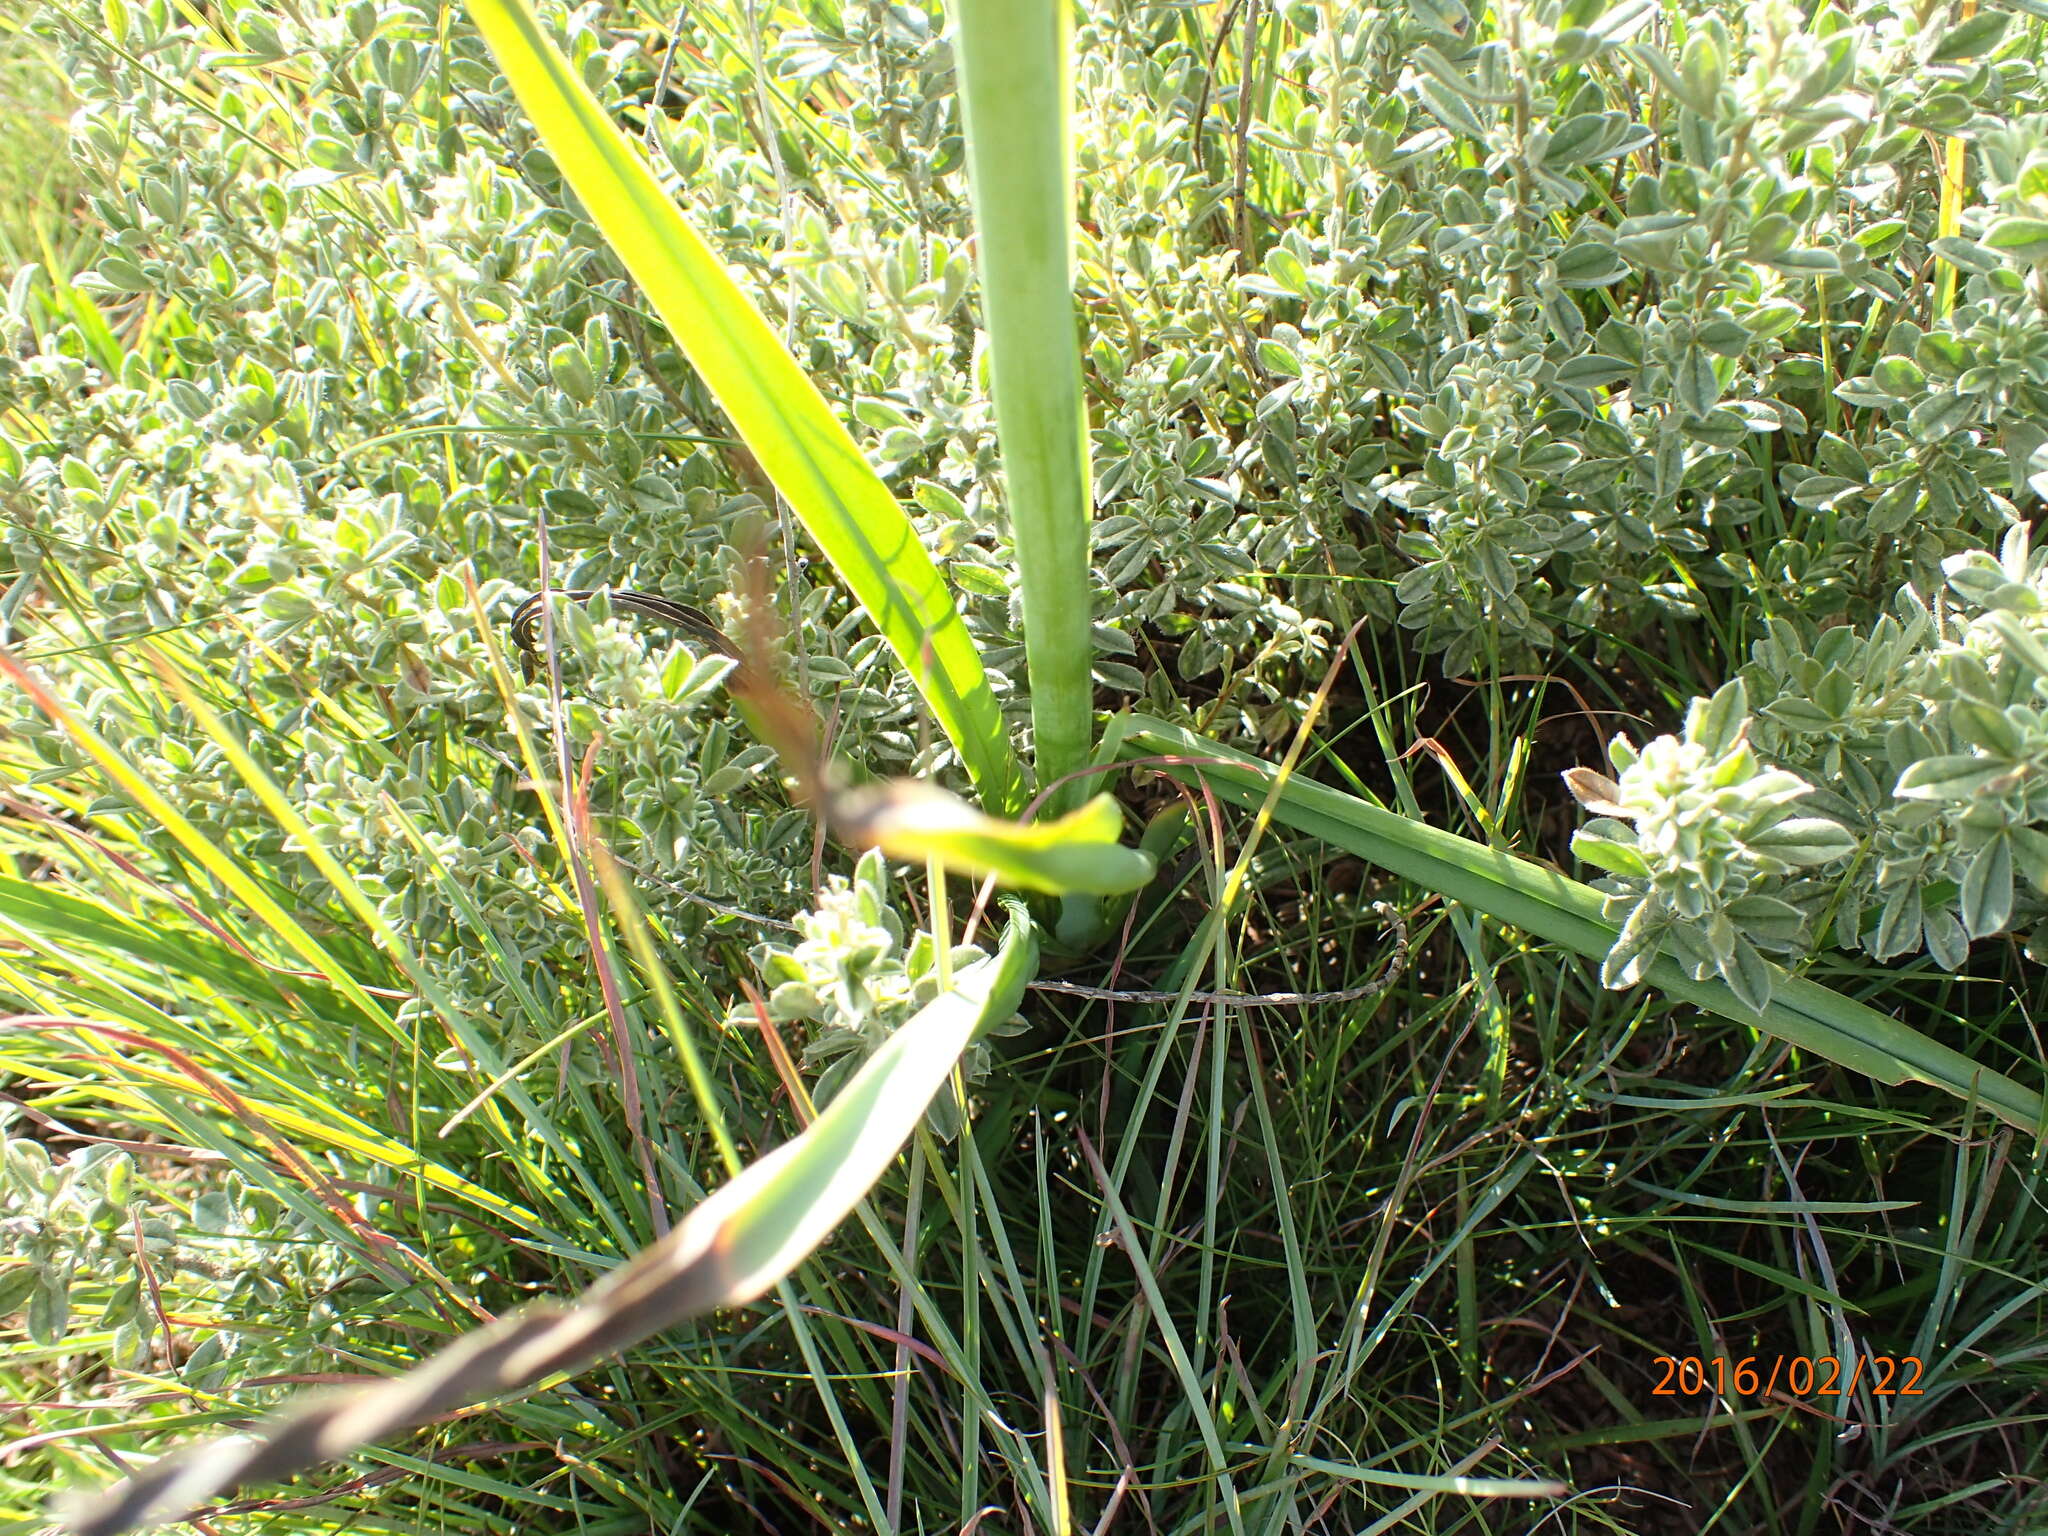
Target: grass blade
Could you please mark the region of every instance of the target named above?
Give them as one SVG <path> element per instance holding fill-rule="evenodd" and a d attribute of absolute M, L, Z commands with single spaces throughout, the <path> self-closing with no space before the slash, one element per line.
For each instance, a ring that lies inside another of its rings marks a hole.
<path fill-rule="evenodd" d="M 1484 846 L 1319 784 L 1294 778 L 1282 785 L 1273 806 L 1273 817 L 1405 878 L 1596 961 L 1611 948 L 1617 930 L 1601 916 L 1602 898 L 1595 889 L 1527 860 Z M 1649 982 L 1672 997 L 1751 1026 L 1884 1083 L 1923 1082 L 1966 1100 L 1977 1099 L 2015 1127 L 2039 1135 L 2048 1113 L 2039 1094 L 1865 1005 L 1812 981 L 1774 971 L 1772 1002 L 1761 1015 L 1750 1009 L 1720 980 L 1695 981 L 1667 956 L 1648 969 Z M 1204 783 L 1227 801 L 1256 808 L 1264 803 L 1278 774 L 1276 767 L 1162 721 L 1128 714 L 1112 727 L 1117 750 L 1124 757 L 1169 756 L 1186 760 L 1164 769 L 1175 777 Z"/>
<path fill-rule="evenodd" d="M 751 1165 L 694 1208 L 673 1230 L 565 1307 L 545 1304 L 520 1310 L 461 1338 L 413 1370 L 372 1386 L 310 1398 L 250 1432 L 168 1456 L 65 1517 L 78 1536 L 105 1536 L 178 1516 L 232 1486 L 279 1478 L 468 1404 L 513 1393 L 560 1373 L 573 1372 L 697 1314 L 753 1300 L 770 1290 L 838 1226 L 893 1161 L 963 1052 L 981 1030 L 1013 1013 L 1035 968 L 1038 943 L 1028 915 L 1016 905 L 996 953 L 959 971 L 954 985 L 894 1033 L 806 1130 Z"/>
<path fill-rule="evenodd" d="M 1092 645 L 1088 553 L 1090 509 L 1087 427 L 1072 289 L 1074 174 L 1071 142 L 1069 39 L 1073 9 L 1059 0 L 959 0 L 956 43 L 983 301 L 998 437 L 1018 566 L 1039 783 L 1047 785 L 1085 764 L 1090 746 Z M 1072 804 L 1078 785 L 1057 793 L 1056 809 Z"/>
<path fill-rule="evenodd" d="M 691 223 L 683 215 L 540 26 L 527 0 L 471 0 L 470 11 L 560 169 L 765 471 L 912 675 L 985 800 L 995 809 L 1013 813 L 1022 802 L 1022 770 L 982 664 L 943 580 L 904 512 L 820 394 Z"/>
<path fill-rule="evenodd" d="M 11 654 L 0 648 L 0 670 L 101 769 L 108 781 L 172 836 L 184 850 L 320 976 L 342 993 L 373 1026 L 396 1038 L 401 1034 L 388 1011 L 357 984 L 349 970 L 335 961 L 314 936 L 201 828 L 183 814 L 135 768 L 131 761 L 69 709 Z"/>
<path fill-rule="evenodd" d="M 1553 1480 L 1475 1478 L 1462 1475 L 1413 1474 L 1365 1467 L 1307 1455 L 1294 1455 L 1293 1464 L 1335 1477 L 1378 1486 L 1416 1490 L 1443 1495 L 1461 1495 L 1474 1498 L 1519 1498 L 1558 1499 L 1568 1491 L 1564 1485 Z"/>

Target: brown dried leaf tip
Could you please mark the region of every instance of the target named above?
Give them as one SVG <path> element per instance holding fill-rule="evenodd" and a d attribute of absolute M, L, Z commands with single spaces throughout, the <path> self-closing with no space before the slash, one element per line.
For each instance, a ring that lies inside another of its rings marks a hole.
<path fill-rule="evenodd" d="M 1634 812 L 1620 802 L 1621 790 L 1616 781 L 1592 769 L 1577 767 L 1563 771 L 1562 776 L 1570 791 L 1581 806 L 1597 814 L 1633 820 Z"/>

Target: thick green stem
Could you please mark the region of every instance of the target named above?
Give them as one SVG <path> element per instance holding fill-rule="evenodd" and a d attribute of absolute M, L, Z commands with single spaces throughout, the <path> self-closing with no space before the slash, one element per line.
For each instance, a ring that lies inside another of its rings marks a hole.
<path fill-rule="evenodd" d="M 977 238 L 976 253 L 990 353 L 992 389 L 1020 582 L 1038 781 L 1045 786 L 1086 763 L 1092 730 L 1088 443 L 1072 283 L 1074 172 L 1069 125 L 1069 7 L 1060 0 L 957 0 L 957 47 Z M 1047 808 L 1055 814 L 1076 802 L 1079 784 L 1057 791 Z"/>

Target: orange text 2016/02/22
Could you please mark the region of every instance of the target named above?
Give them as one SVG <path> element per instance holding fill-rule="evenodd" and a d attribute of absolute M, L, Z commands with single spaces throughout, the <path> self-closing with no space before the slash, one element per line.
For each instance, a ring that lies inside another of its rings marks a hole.
<path fill-rule="evenodd" d="M 1916 1357 L 1858 1353 L 1846 1358 L 1831 1356 L 1749 1356 L 1742 1359 L 1658 1356 L 1651 1362 L 1660 1374 L 1651 1395 L 1739 1398 L 1770 1397 L 1781 1393 L 1799 1398 L 1836 1396 L 1866 1388 L 1876 1396 L 1921 1396 L 1922 1361 Z"/>

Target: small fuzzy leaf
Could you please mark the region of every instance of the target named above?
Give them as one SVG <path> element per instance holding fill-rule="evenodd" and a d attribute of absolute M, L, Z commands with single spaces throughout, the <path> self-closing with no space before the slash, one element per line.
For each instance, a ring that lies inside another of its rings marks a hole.
<path fill-rule="evenodd" d="M 1911 764 L 1900 776 L 1893 794 L 1902 799 L 1937 800 L 1966 800 L 2009 771 L 2007 764 L 1971 754 L 1954 754 L 1928 758 Z"/>
<path fill-rule="evenodd" d="M 1922 912 L 1917 890 L 1907 885 L 1892 890 L 1882 911 L 1870 952 L 1877 960 L 1887 960 L 1920 947 L 1922 934 Z"/>
<path fill-rule="evenodd" d="M 1735 746 L 1742 736 L 1747 714 L 1746 688 L 1742 680 L 1738 678 L 1719 688 L 1710 698 L 1694 700 L 1687 713 L 1686 738 L 1700 745 L 1712 756 L 1719 757 Z"/>
<path fill-rule="evenodd" d="M 1946 236 L 1931 241 L 1929 247 L 1933 253 L 1964 271 L 1985 275 L 2000 268 L 1997 253 L 1983 245 L 1959 236 Z"/>
<path fill-rule="evenodd" d="M 1713 409 L 1720 399 L 1721 389 L 1710 354 L 1701 347 L 1688 347 L 1682 355 L 1674 371 L 1673 384 L 1676 399 L 1691 415 L 1704 417 Z"/>
<path fill-rule="evenodd" d="M 1606 385 L 1630 376 L 1635 368 L 1624 360 L 1596 353 L 1587 353 L 1560 365 L 1556 374 L 1558 384 L 1574 388 L 1589 389 Z"/>
<path fill-rule="evenodd" d="M 1257 353 L 1260 363 L 1270 372 L 1282 377 L 1296 377 L 1302 373 L 1301 360 L 1293 350 L 1280 341 L 1269 337 L 1258 342 Z"/>
<path fill-rule="evenodd" d="M 1812 793 L 1812 787 L 1796 775 L 1780 769 L 1770 769 L 1754 775 L 1742 783 L 1743 797 L 1750 807 L 1765 810 L 1775 810 Z"/>
<path fill-rule="evenodd" d="M 1591 239 L 1576 239 L 1559 252 L 1555 259 L 1556 278 L 1565 288 L 1580 289 L 1608 286 L 1628 274 L 1628 265 L 1611 246 Z M 1567 363 L 1561 373 L 1573 366 Z"/>
<path fill-rule="evenodd" d="M 1775 948 L 1784 948 L 1797 940 L 1805 928 L 1805 919 L 1799 910 L 1788 903 L 1773 897 L 1757 894 L 1743 897 L 1728 905 L 1726 912 L 1747 940 Z"/>
<path fill-rule="evenodd" d="M 1719 966 L 1721 976 L 1740 1000 L 1757 1013 L 1762 1014 L 1769 1005 L 1773 988 L 1771 967 L 1749 942 L 1737 938 L 1729 955 Z"/>
<path fill-rule="evenodd" d="M 2009 216 L 1995 221 L 1986 233 L 1983 243 L 1991 249 L 2008 253 L 2026 260 L 2036 260 L 2048 255 L 2048 220 L 2021 216 Z"/>
<path fill-rule="evenodd" d="M 1992 50 L 2002 38 L 2010 19 L 2006 13 L 1995 11 L 1983 11 L 1944 30 L 1939 40 L 1927 55 L 1928 63 L 1939 63 L 1977 57 Z"/>
<path fill-rule="evenodd" d="M 1689 40 L 1681 59 L 1679 77 L 1684 87 L 1681 99 L 1696 111 L 1709 117 L 1714 113 L 1719 93 L 1726 79 L 1727 63 L 1725 52 L 1711 30 L 1703 28 Z"/>
<path fill-rule="evenodd" d="M 2007 837 L 1994 837 L 1976 852 L 1963 877 L 1960 893 L 1963 926 L 1972 938 L 1985 937 L 2002 931 L 2011 916 L 2014 892 L 2012 847 Z"/>
<path fill-rule="evenodd" d="M 20 1311 L 39 1283 L 39 1268 L 32 1263 L 23 1263 L 0 1271 L 0 1318 Z"/>
<path fill-rule="evenodd" d="M 572 342 L 563 342 L 550 353 L 548 363 L 550 375 L 557 388 L 576 402 L 586 404 L 594 400 L 597 392 L 597 381 L 583 348 Z"/>
<path fill-rule="evenodd" d="M 2048 836 L 2034 828 L 2013 828 L 2009 834 L 2014 858 L 2021 874 L 2037 892 L 2048 894 Z"/>
<path fill-rule="evenodd" d="M 1574 797 L 1582 807 L 1602 815 L 1628 820 L 1635 814 L 1621 801 L 1622 789 L 1616 781 L 1591 769 L 1576 767 L 1563 771 L 1561 776 Z"/>
<path fill-rule="evenodd" d="M 1990 615 L 1990 621 L 2013 655 L 2020 660 L 2039 677 L 2048 678 L 2048 646 L 2032 631 L 2018 614 L 2004 608 Z"/>
<path fill-rule="evenodd" d="M 721 654 L 694 655 L 679 647 L 665 665 L 662 676 L 663 690 L 669 700 L 676 703 L 694 702 L 710 693 L 733 669 L 736 664 L 732 658 Z"/>
<path fill-rule="evenodd" d="M 50 1345 L 61 1339 L 67 1329 L 70 1315 L 69 1277 L 53 1265 L 39 1265 L 34 1270 L 36 1283 L 27 1298 L 25 1323 L 30 1340 L 40 1345 Z"/>
<path fill-rule="evenodd" d="M 1749 848 L 1785 863 L 1796 866 L 1815 865 L 1846 857 L 1855 851 L 1857 840 L 1848 829 L 1829 819 L 1817 817 L 1804 817 L 1785 820 L 1746 839 Z"/>
<path fill-rule="evenodd" d="M 1614 874 L 1638 878 L 1648 878 L 1652 872 L 1651 866 L 1636 847 L 1607 838 L 1588 835 L 1583 829 L 1574 834 L 1571 845 L 1573 853 L 1581 860 Z"/>
<path fill-rule="evenodd" d="M 2022 748 L 2022 738 L 2019 730 L 2003 711 L 1970 700 L 1960 700 L 1950 706 L 1950 720 L 1958 735 L 1971 745 L 2008 761 L 2017 756 Z"/>
<path fill-rule="evenodd" d="M 1938 964 L 1951 971 L 1959 971 L 1968 959 L 1968 936 L 1955 915 L 1944 906 L 1928 907 L 1922 915 L 1927 952 Z"/>

